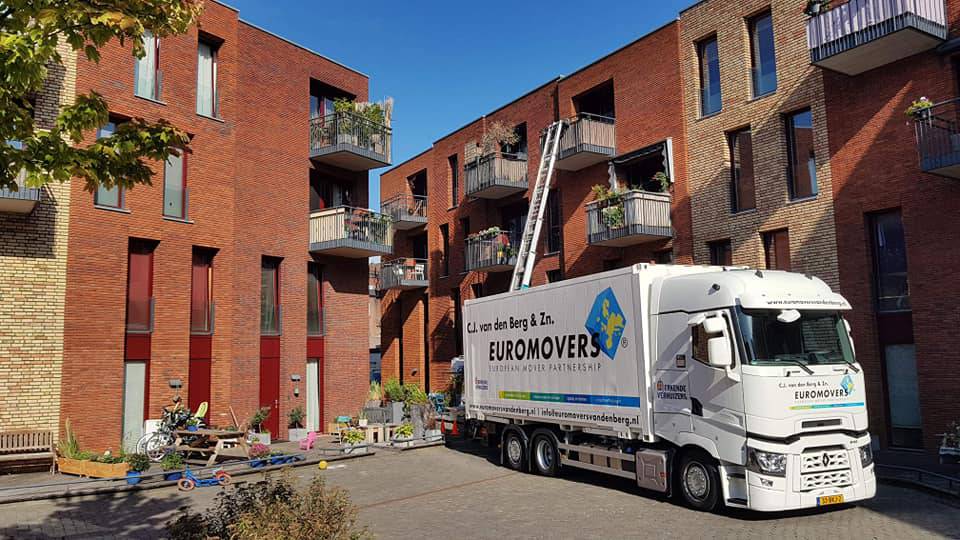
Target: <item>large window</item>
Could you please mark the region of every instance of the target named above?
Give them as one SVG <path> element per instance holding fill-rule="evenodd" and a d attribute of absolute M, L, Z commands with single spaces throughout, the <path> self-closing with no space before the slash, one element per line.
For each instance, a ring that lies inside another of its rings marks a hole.
<path fill-rule="evenodd" d="M 556 253 L 561 250 L 562 240 L 562 223 L 560 203 L 560 194 L 559 190 L 554 190 L 547 199 L 547 226 L 546 253 Z"/>
<path fill-rule="evenodd" d="M 213 261 L 215 253 L 212 249 L 194 248 L 193 253 L 191 289 L 191 315 L 190 328 L 192 334 L 208 334 L 213 332 L 213 324 L 214 304 L 212 299 L 213 275 Z"/>
<path fill-rule="evenodd" d="M 710 264 L 718 266 L 732 266 L 732 249 L 730 239 L 716 241 L 710 242 L 709 241 L 708 246 L 710 254 Z"/>
<path fill-rule="evenodd" d="M 440 256 L 442 260 L 441 269 L 441 276 L 449 276 L 449 224 L 440 224 L 441 244 L 441 251 Z"/>
<path fill-rule="evenodd" d="M 574 107 L 578 113 L 585 113 L 610 118 L 615 118 L 615 96 L 613 82 L 612 80 L 601 84 L 573 98 Z"/>
<path fill-rule="evenodd" d="M 130 239 L 128 253 L 128 272 L 126 318 L 126 330 L 130 333 L 150 333 L 153 329 L 153 300 L 152 289 L 153 267 L 153 256 L 156 243 L 144 240 Z"/>
<path fill-rule="evenodd" d="M 153 36 L 154 35 L 148 30 L 143 32 L 143 44 L 145 55 L 135 61 L 135 95 L 154 100 L 161 100 L 162 76 L 160 68 L 159 39 Z"/>
<path fill-rule="evenodd" d="M 752 136 L 749 128 L 730 133 L 728 137 L 731 162 L 731 193 L 732 209 L 734 213 L 755 208 L 756 204 L 752 141 Z"/>
<path fill-rule="evenodd" d="M 908 269 L 904 234 L 900 211 L 896 210 L 872 215 L 871 221 L 874 258 L 874 282 L 877 310 L 881 312 L 898 311 L 906 311 L 911 309 L 907 270 Z"/>
<path fill-rule="evenodd" d="M 718 45 L 715 35 L 698 43 L 697 47 L 699 66 L 699 72 L 701 115 L 705 116 L 721 111 L 722 105 Z"/>
<path fill-rule="evenodd" d="M 217 80 L 218 74 L 218 45 L 211 42 L 201 40 L 198 44 L 197 98 L 196 113 L 215 118 L 219 117 L 219 101 Z"/>
<path fill-rule="evenodd" d="M 448 161 L 451 189 L 451 196 L 450 207 L 456 207 L 459 203 L 459 176 L 458 155 L 454 154 L 448 157 Z"/>
<path fill-rule="evenodd" d="M 786 121 L 787 127 L 790 191 L 791 198 L 801 198 L 814 196 L 818 193 L 813 137 L 812 115 L 811 110 L 807 109 L 788 115 Z"/>
<path fill-rule="evenodd" d="M 308 262 L 307 300 L 308 314 L 307 312 L 308 330 L 307 328 L 308 335 L 313 336 L 323 335 L 323 313 L 322 282 L 320 265 L 314 262 Z"/>
<path fill-rule="evenodd" d="M 118 186 L 108 188 L 104 186 L 99 185 L 94 195 L 94 204 L 98 206 L 113 208 L 123 208 L 123 198 L 124 194 L 122 188 Z M 108 137 L 114 134 L 116 130 L 116 122 L 110 121 L 100 128 L 97 133 L 97 139 Z"/>
<path fill-rule="evenodd" d="M 816 312 L 804 310 L 799 318 L 790 322 L 781 322 L 779 311 L 755 310 L 745 310 L 737 308 L 742 341 L 746 349 L 747 361 L 753 365 L 767 365 L 782 366 L 795 365 L 852 364 L 855 360 L 844 321 L 836 312 Z"/>
<path fill-rule="evenodd" d="M 767 12 L 753 18 L 749 22 L 751 51 L 753 94 L 755 98 L 775 91 L 777 87 L 777 80 L 775 56 L 775 45 L 771 12 Z"/>
<path fill-rule="evenodd" d="M 791 270 L 789 235 L 787 229 L 782 229 L 762 233 L 762 238 L 765 257 L 766 268 L 787 271 Z"/>
<path fill-rule="evenodd" d="M 261 268 L 261 335 L 277 335 L 281 333 L 281 315 L 280 294 L 279 273 L 280 259 L 269 257 L 263 257 Z"/>
<path fill-rule="evenodd" d="M 182 219 L 187 219 L 187 192 L 186 187 L 187 177 L 186 154 L 182 150 L 169 156 L 165 163 L 164 172 L 164 195 L 163 216 Z"/>

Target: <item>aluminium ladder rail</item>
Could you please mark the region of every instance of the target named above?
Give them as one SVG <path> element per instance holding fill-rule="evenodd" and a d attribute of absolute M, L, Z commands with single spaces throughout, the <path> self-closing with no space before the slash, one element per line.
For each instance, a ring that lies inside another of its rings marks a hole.
<path fill-rule="evenodd" d="M 553 123 L 546 130 L 537 177 L 531 199 L 527 218 L 517 256 L 516 262 L 511 281 L 510 292 L 529 287 L 536 257 L 535 256 L 543 220 L 555 164 L 559 151 L 561 136 L 567 122 L 561 120 Z"/>

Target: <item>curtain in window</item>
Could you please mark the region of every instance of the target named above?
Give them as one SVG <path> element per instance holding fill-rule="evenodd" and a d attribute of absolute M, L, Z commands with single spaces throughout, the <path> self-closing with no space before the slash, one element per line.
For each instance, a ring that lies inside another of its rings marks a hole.
<path fill-rule="evenodd" d="M 310 263 L 308 266 L 308 286 L 307 290 L 308 318 L 308 335 L 320 335 L 323 333 L 322 324 L 322 312 L 319 268 L 314 264 Z"/>
<path fill-rule="evenodd" d="M 172 153 L 165 163 L 164 178 L 164 216 L 180 218 L 182 219 L 186 217 L 185 208 L 184 163 L 182 154 L 174 155 Z"/>
<path fill-rule="evenodd" d="M 261 280 L 261 334 L 275 334 L 279 332 L 279 326 L 277 288 L 277 276 L 278 268 L 275 262 L 265 260 L 262 265 Z"/>
<path fill-rule="evenodd" d="M 198 69 L 197 92 L 197 113 L 208 116 L 215 116 L 214 105 L 214 96 L 216 69 L 214 51 L 212 47 L 208 44 L 200 42 L 198 46 Z"/>
<path fill-rule="evenodd" d="M 191 306 L 191 331 L 195 333 L 205 333 L 210 332 L 210 311 L 212 254 L 195 251 L 193 255 Z"/>
<path fill-rule="evenodd" d="M 151 311 L 150 306 L 152 295 L 152 262 L 153 250 L 151 246 L 140 243 L 132 243 L 129 248 L 128 265 L 127 314 L 127 330 L 131 332 L 145 332 L 151 330 Z"/>
<path fill-rule="evenodd" d="M 157 40 L 149 31 L 145 31 L 143 35 L 143 42 L 145 53 L 144 57 L 136 60 L 135 69 L 135 94 L 139 96 L 146 97 L 152 99 L 157 99 L 156 93 L 157 53 Z"/>

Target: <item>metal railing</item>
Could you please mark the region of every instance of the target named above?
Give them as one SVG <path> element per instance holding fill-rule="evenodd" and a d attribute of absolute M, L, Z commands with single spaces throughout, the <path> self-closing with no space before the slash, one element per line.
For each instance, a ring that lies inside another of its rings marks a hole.
<path fill-rule="evenodd" d="M 615 148 L 615 118 L 585 113 L 579 113 L 576 117 L 570 120 L 561 137 L 560 146 L 560 153 L 561 159 L 567 155 L 582 151 L 600 151 Z"/>
<path fill-rule="evenodd" d="M 348 146 L 356 148 L 366 153 L 374 155 L 385 162 L 389 162 L 391 155 L 391 128 L 385 125 L 374 122 L 356 113 L 350 112 L 338 112 L 310 119 L 310 148 L 313 153 L 329 147 Z"/>
<path fill-rule="evenodd" d="M 914 124 L 921 169 L 926 172 L 934 172 L 947 167 L 960 165 L 960 98 L 954 98 L 934 105 L 926 110 L 921 110 L 916 114 Z"/>
<path fill-rule="evenodd" d="M 527 189 L 527 156 L 514 154 L 491 154 L 484 157 L 465 163 L 465 187 L 467 195 L 479 192 L 488 188 L 500 186 L 505 187 L 513 187 L 521 189 Z"/>
<path fill-rule="evenodd" d="M 344 206 L 340 206 L 311 213 L 310 222 L 309 238 L 311 244 L 327 242 L 341 242 L 375 244 L 389 248 L 393 246 L 393 230 L 391 218 L 387 215 L 364 209 Z"/>
<path fill-rule="evenodd" d="M 519 246 L 519 239 L 511 239 L 510 233 L 504 232 L 490 237 L 482 237 L 478 236 L 466 239 L 465 246 L 465 271 L 472 271 L 497 266 L 515 266 L 517 250 L 515 246 Z"/>
<path fill-rule="evenodd" d="M 411 218 L 422 218 L 413 221 L 421 221 L 426 218 L 427 206 L 427 196 L 404 194 L 399 194 L 384 200 L 381 204 L 381 211 L 385 214 L 389 215 L 394 221 L 405 221 Z"/>
<path fill-rule="evenodd" d="M 407 285 L 415 285 L 411 282 L 426 282 L 428 278 L 427 267 L 428 262 L 426 259 L 408 258 L 401 258 L 383 263 L 380 269 L 378 285 L 379 289 L 384 290 L 398 288 Z"/>
<path fill-rule="evenodd" d="M 859 45 L 890 33 L 893 28 L 887 28 L 888 24 L 898 25 L 896 19 L 912 15 L 933 23 L 942 28 L 945 35 L 946 19 L 944 0 L 851 0 L 808 19 L 806 29 L 808 48 L 812 50 L 820 48 L 852 35 L 864 32 L 854 43 L 837 44 L 839 48 L 828 47 L 821 51 L 820 57 L 826 57 L 846 49 L 853 45 Z"/>
<path fill-rule="evenodd" d="M 670 209 L 671 196 L 667 193 L 658 193 L 636 190 L 632 190 L 624 193 L 615 199 L 591 202 L 586 205 L 587 217 L 587 239 L 590 244 L 636 235 L 668 237 L 672 236 Z"/>
<path fill-rule="evenodd" d="M 6 188 L 0 189 L 0 199 L 8 199 L 39 202 L 41 195 L 41 190 L 38 188 L 24 188 L 26 180 L 26 170 L 21 170 L 21 171 L 17 178 L 16 183 L 18 187 L 16 191 Z"/>

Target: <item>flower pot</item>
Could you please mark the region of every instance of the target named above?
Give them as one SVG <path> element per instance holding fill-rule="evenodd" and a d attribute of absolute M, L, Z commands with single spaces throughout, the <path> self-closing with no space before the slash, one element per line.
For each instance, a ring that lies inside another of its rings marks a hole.
<path fill-rule="evenodd" d="M 399 438 L 392 441 L 392 445 L 395 447 L 404 448 L 413 446 L 414 442 L 412 438 Z"/>
<path fill-rule="evenodd" d="M 182 471 L 171 471 L 164 473 L 164 480 L 169 481 L 176 481 L 182 478 Z"/>
<path fill-rule="evenodd" d="M 364 418 L 360 418 L 362 419 L 358 419 L 358 426 L 361 427 L 367 427 L 368 423 L 368 419 Z"/>
<path fill-rule="evenodd" d="M 249 465 L 252 468 L 259 468 L 265 466 L 266 462 L 266 460 L 259 458 L 254 458 L 250 460 Z"/>
<path fill-rule="evenodd" d="M 288 431 L 288 439 L 293 442 L 298 442 L 303 440 L 307 438 L 309 430 L 302 428 L 290 428 Z"/>
<path fill-rule="evenodd" d="M 199 429 L 197 425 L 188 425 L 186 429 L 191 432 L 195 432 Z"/>
<path fill-rule="evenodd" d="M 254 443 L 258 442 L 269 446 L 271 443 L 271 433 L 252 433 L 249 438 L 249 442 Z"/>
<path fill-rule="evenodd" d="M 126 478 L 127 484 L 131 485 L 135 485 L 140 483 L 141 479 L 141 473 L 136 471 L 128 471 L 126 474 Z"/>
<path fill-rule="evenodd" d="M 344 453 L 351 455 L 359 455 L 366 454 L 368 450 L 368 446 L 361 444 L 353 445 L 355 444 L 349 444 L 344 446 Z"/>

